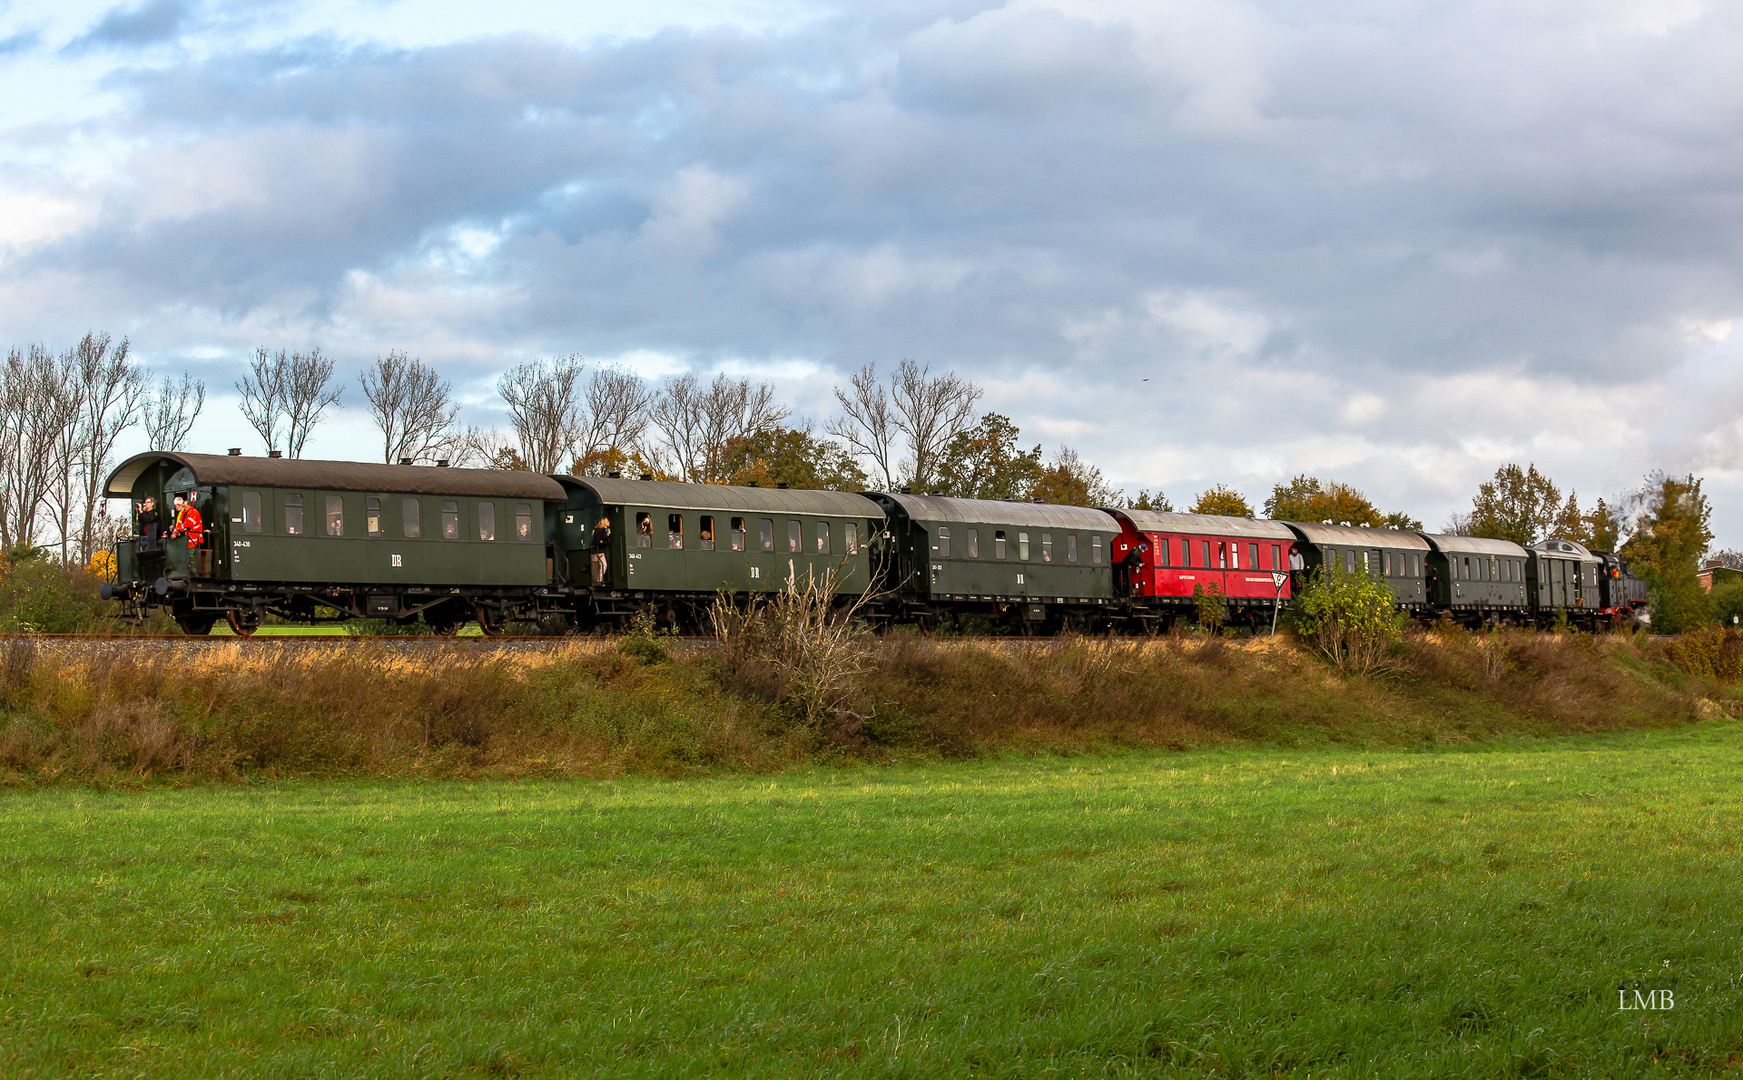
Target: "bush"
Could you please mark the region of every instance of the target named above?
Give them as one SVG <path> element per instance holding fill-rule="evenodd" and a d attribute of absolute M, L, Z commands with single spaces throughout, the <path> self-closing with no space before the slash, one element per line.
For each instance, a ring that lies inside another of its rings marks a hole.
<path fill-rule="evenodd" d="M 1720 585 L 1716 585 L 1707 596 L 1713 617 L 1724 627 L 1737 627 L 1743 620 L 1743 581 L 1732 580 Z"/>
<path fill-rule="evenodd" d="M 100 599 L 98 579 L 82 567 L 66 565 L 40 554 L 15 558 L 0 571 L 0 630 L 15 633 L 73 633 L 112 630 L 116 625 L 115 605 Z"/>
<path fill-rule="evenodd" d="M 1212 582 L 1208 587 L 1203 584 L 1195 584 L 1193 590 L 1197 625 L 1210 633 L 1216 633 L 1228 619 L 1228 607 L 1226 599 L 1220 587 Z"/>
<path fill-rule="evenodd" d="M 1333 568 L 1321 568 L 1291 604 L 1292 623 L 1305 644 L 1348 674 L 1375 674 L 1390 667 L 1389 651 L 1402 637 L 1405 618 L 1398 610 L 1391 589 L 1381 580 L 1362 573 L 1346 573 Z"/>
<path fill-rule="evenodd" d="M 1743 634 L 1731 627 L 1687 631 L 1667 647 L 1667 652 L 1675 666 L 1689 674 L 1722 682 L 1733 682 L 1743 675 Z"/>
<path fill-rule="evenodd" d="M 809 574 L 802 583 L 791 574 L 781 589 L 771 596 L 753 596 L 742 606 L 726 593 L 718 595 L 711 611 L 723 668 L 740 686 L 787 705 L 805 728 L 838 740 L 857 733 L 865 718 L 854 704 L 861 678 L 872 666 L 864 644 L 868 632 L 858 617 L 867 597 L 863 595 L 844 604 L 837 599 L 838 575 L 832 567 L 817 578 Z"/>

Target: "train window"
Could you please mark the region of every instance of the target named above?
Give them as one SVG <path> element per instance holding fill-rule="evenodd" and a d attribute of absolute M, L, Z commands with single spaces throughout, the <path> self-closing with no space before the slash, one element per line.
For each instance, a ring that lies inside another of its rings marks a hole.
<path fill-rule="evenodd" d="M 1390 552 L 1383 551 L 1381 555 L 1383 576 L 1393 576 L 1392 556 Z"/>
<path fill-rule="evenodd" d="M 940 558 L 949 558 L 951 554 L 951 539 L 948 527 L 939 526 L 938 531 L 938 550 Z"/>
<path fill-rule="evenodd" d="M 243 521 L 244 531 L 248 533 L 257 533 L 261 531 L 262 509 L 262 497 L 259 492 L 249 491 L 243 493 L 242 501 Z"/>
<path fill-rule="evenodd" d="M 1092 563 L 1096 565 L 1101 565 L 1103 561 L 1103 539 L 1099 536 L 1094 536 L 1091 540 Z"/>
<path fill-rule="evenodd" d="M 828 521 L 817 521 L 815 528 L 816 549 L 818 554 L 828 555 L 832 553 L 831 546 L 830 527 Z"/>
<path fill-rule="evenodd" d="M 1345 568 L 1346 572 L 1353 574 L 1356 568 L 1356 551 L 1353 549 L 1346 549 L 1344 553 L 1345 561 Z"/>
<path fill-rule="evenodd" d="M 533 517 L 530 503 L 515 504 L 515 521 L 516 539 L 522 541 L 530 541 L 534 539 L 533 530 Z"/>
<path fill-rule="evenodd" d="M 383 531 L 381 515 L 381 499 L 377 497 L 367 497 L 366 502 L 366 531 L 369 536 L 378 537 L 383 535 Z"/>
<path fill-rule="evenodd" d="M 1211 542 L 1207 541 L 1203 541 L 1201 545 L 1202 551 L 1202 566 L 1207 569 L 1213 567 Z"/>
<path fill-rule="evenodd" d="M 338 495 L 326 495 L 325 499 L 326 519 L 326 533 L 330 536 L 343 536 L 343 497 Z"/>
<path fill-rule="evenodd" d="M 301 535 L 304 531 L 303 500 L 301 494 L 287 494 L 284 499 L 285 507 L 285 527 L 288 535 Z"/>
<path fill-rule="evenodd" d="M 1260 545 L 1256 543 L 1250 543 L 1248 546 L 1248 570 L 1255 570 L 1259 568 L 1260 558 Z"/>
<path fill-rule="evenodd" d="M 1271 545 L 1271 569 L 1274 571 L 1281 570 L 1283 566 L 1282 553 L 1281 545 Z"/>
<path fill-rule="evenodd" d="M 772 521 L 768 519 L 761 519 L 759 524 L 760 534 L 760 550 L 771 553 L 774 549 L 774 535 Z"/>
<path fill-rule="evenodd" d="M 680 549 L 684 548 L 683 527 L 683 518 L 681 514 L 669 514 L 668 519 L 668 549 Z"/>
<path fill-rule="evenodd" d="M 1157 538 L 1154 542 L 1154 552 L 1152 558 L 1155 565 L 1165 567 L 1169 565 L 1169 553 L 1170 541 L 1166 538 Z"/>
<path fill-rule="evenodd" d="M 1029 535 L 1025 532 L 1019 532 L 1018 537 L 1018 561 L 1028 561 L 1030 556 L 1029 545 Z"/>
<path fill-rule="evenodd" d="M 1067 561 L 1071 564 L 1075 564 L 1079 562 L 1078 551 L 1078 546 L 1077 542 L 1078 538 L 1076 534 L 1068 534 L 1067 539 Z"/>
<path fill-rule="evenodd" d="M 1007 540 L 1005 532 L 1001 529 L 994 532 L 994 555 L 995 559 L 1002 560 L 1006 559 L 1006 552 Z"/>
<path fill-rule="evenodd" d="M 857 523 L 847 523 L 844 527 L 844 544 L 847 555 L 858 555 L 858 530 Z"/>
<path fill-rule="evenodd" d="M 795 520 L 789 520 L 787 524 L 788 542 L 789 553 L 802 553 L 802 522 Z"/>
<path fill-rule="evenodd" d="M 496 536 L 494 504 L 490 502 L 480 502 L 477 507 L 478 521 L 478 538 L 482 541 L 494 541 Z"/>
<path fill-rule="evenodd" d="M 714 529 L 714 519 L 712 515 L 701 516 L 698 537 L 700 550 L 715 550 Z"/>
<path fill-rule="evenodd" d="M 968 532 L 968 557 L 972 559 L 979 559 L 978 530 L 971 528 Z"/>
<path fill-rule="evenodd" d="M 745 550 L 745 519 L 738 517 L 734 517 L 729 520 L 731 550 L 741 552 Z"/>
<path fill-rule="evenodd" d="M 460 517 L 457 502 L 453 501 L 442 501 L 441 506 L 441 535 L 444 540 L 457 540 L 460 535 Z"/>
<path fill-rule="evenodd" d="M 1500 580 L 1498 572 L 1499 566 L 1498 560 L 1492 555 L 1488 561 L 1488 571 L 1490 580 Z"/>
<path fill-rule="evenodd" d="M 1043 533 L 1041 536 L 1041 557 L 1043 562 L 1052 562 L 1052 539 L 1050 534 Z"/>
<path fill-rule="evenodd" d="M 635 546 L 643 548 L 651 547 L 652 528 L 651 523 L 651 515 L 646 512 L 638 512 L 636 516 L 636 531 Z"/>
<path fill-rule="evenodd" d="M 408 498 L 402 501 L 402 515 L 403 535 L 407 538 L 421 538 L 421 510 L 419 500 Z"/>

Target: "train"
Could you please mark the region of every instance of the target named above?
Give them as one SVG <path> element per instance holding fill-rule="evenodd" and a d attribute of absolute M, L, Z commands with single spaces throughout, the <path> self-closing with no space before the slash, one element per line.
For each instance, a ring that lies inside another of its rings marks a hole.
<path fill-rule="evenodd" d="M 741 597 L 780 588 L 789 580 L 828 580 L 840 595 L 865 598 L 859 612 L 877 629 L 909 624 L 927 632 L 948 623 L 1009 633 L 1162 632 L 1194 618 L 1203 595 L 1223 597 L 1228 623 L 1260 629 L 1317 573 L 1363 573 L 1387 584 L 1399 609 L 1418 620 L 1449 620 L 1469 626 L 1565 623 L 1594 630 L 1643 617 L 1648 590 L 1619 557 L 1555 537 L 1527 547 L 1500 540 L 1344 525 L 954 497 L 903 490 L 850 492 L 654 481 L 652 477 L 545 475 L 518 471 L 247 456 L 234 449 L 223 455 L 152 451 L 118 464 L 104 485 L 106 498 L 170 507 L 178 496 L 198 509 L 203 526 L 192 536 L 126 535 L 115 543 L 114 578 L 101 589 L 133 621 L 163 610 L 188 634 L 207 634 L 222 621 L 238 634 L 252 634 L 269 615 L 300 622 L 377 618 L 451 634 L 472 619 L 489 635 L 524 626 L 548 633 L 610 631 L 645 611 L 666 627 L 705 629 L 708 608 L 722 592 Z"/>

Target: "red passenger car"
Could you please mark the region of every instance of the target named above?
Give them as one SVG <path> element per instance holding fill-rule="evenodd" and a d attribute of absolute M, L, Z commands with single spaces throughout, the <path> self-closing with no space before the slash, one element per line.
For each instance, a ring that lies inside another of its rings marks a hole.
<path fill-rule="evenodd" d="M 1232 619 L 1254 622 L 1291 597 L 1290 568 L 1295 534 L 1281 522 L 1245 518 L 1116 509 L 1109 511 L 1123 526 L 1112 547 L 1117 589 L 1138 607 L 1152 609 L 1164 624 L 1193 607 L 1196 586 L 1218 590 L 1228 601 Z"/>

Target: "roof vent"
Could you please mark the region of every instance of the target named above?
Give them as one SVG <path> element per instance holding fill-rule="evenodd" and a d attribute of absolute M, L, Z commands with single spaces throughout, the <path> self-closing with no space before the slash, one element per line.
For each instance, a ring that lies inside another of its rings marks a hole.
<path fill-rule="evenodd" d="M 1031 501 L 1036 504 L 1045 504 L 1046 500 L 1043 498 L 1035 498 Z"/>
<path fill-rule="evenodd" d="M 233 447 L 228 449 L 228 456 L 241 456 L 242 452 L 240 447 Z"/>
<path fill-rule="evenodd" d="M 911 494 L 912 492 L 910 487 L 905 486 L 900 489 L 902 494 Z"/>
<path fill-rule="evenodd" d="M 777 488 L 784 490 L 789 488 L 789 484 L 786 482 L 777 482 Z"/>
<path fill-rule="evenodd" d="M 450 463 L 448 459 L 438 459 L 436 463 L 436 467 L 441 468 L 446 468 L 450 466 Z"/>
<path fill-rule="evenodd" d="M 279 459 L 283 457 L 283 453 L 281 450 L 274 449 L 270 450 L 269 449 L 268 458 Z"/>
<path fill-rule="evenodd" d="M 654 478 L 652 473 L 641 473 L 639 479 L 643 481 L 652 481 Z"/>
<path fill-rule="evenodd" d="M 606 474 L 607 478 L 614 479 L 621 479 L 622 475 L 621 471 L 617 471 L 610 471 Z"/>
<path fill-rule="evenodd" d="M 748 481 L 747 486 L 752 488 L 756 488 L 760 486 L 759 481 Z"/>
<path fill-rule="evenodd" d="M 405 466 L 414 465 L 414 459 L 410 457 L 401 457 L 398 461 L 399 465 Z"/>

